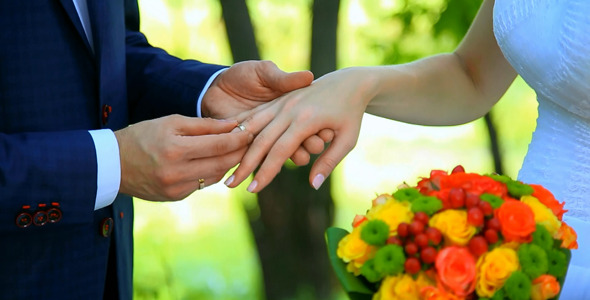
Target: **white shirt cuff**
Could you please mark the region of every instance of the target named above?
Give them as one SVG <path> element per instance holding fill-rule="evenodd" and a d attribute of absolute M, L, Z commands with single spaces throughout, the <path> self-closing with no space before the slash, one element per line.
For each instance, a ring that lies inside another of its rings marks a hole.
<path fill-rule="evenodd" d="M 113 203 L 119 191 L 121 178 L 121 169 L 118 143 L 113 131 L 106 129 L 89 131 L 95 144 L 97 160 L 97 190 L 95 204 L 95 210 L 103 208 Z"/>
<path fill-rule="evenodd" d="M 203 98 L 206 92 L 209 88 L 212 83 L 219 74 L 228 69 L 229 68 L 223 68 L 214 73 L 209 79 L 206 83 L 199 96 L 197 102 L 197 117 L 201 118 L 202 116 L 201 107 Z"/>

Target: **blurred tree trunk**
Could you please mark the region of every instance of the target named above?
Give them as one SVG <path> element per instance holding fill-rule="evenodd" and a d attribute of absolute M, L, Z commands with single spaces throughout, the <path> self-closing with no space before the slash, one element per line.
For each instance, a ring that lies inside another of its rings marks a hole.
<path fill-rule="evenodd" d="M 308 181 L 310 166 L 294 168 L 284 167 L 281 172 L 270 185 L 258 194 L 258 201 L 260 212 L 259 217 L 250 220 L 252 229 L 258 249 L 263 273 L 266 299 L 327 299 L 331 297 L 334 283 L 333 272 L 330 267 L 324 237 L 324 230 L 333 223 L 333 203 L 330 193 L 331 183 L 328 179 L 318 191 L 311 188 Z M 335 69 L 336 65 L 336 34 L 339 0 L 320 0 L 314 2 L 313 11 L 311 69 L 317 77 Z M 234 61 L 253 59 L 259 59 L 253 28 L 245 1 L 233 0 L 220 0 L 229 40 Z"/>
<path fill-rule="evenodd" d="M 316 0 L 313 4 L 312 35 L 311 50 L 311 70 L 317 78 L 336 69 L 337 37 L 338 16 L 340 4 L 340 0 Z"/>
<path fill-rule="evenodd" d="M 260 57 L 251 20 L 245 0 L 219 0 L 222 8 L 222 14 L 224 21 L 233 59 L 236 62 L 248 60 L 259 60 Z"/>
<path fill-rule="evenodd" d="M 502 156 L 500 150 L 499 139 L 496 128 L 497 128 L 496 124 L 493 122 L 492 113 L 490 110 L 484 117 L 485 122 L 487 131 L 490 139 L 490 152 L 491 152 L 494 165 L 494 172 L 500 174 L 504 174 L 502 162 Z"/>

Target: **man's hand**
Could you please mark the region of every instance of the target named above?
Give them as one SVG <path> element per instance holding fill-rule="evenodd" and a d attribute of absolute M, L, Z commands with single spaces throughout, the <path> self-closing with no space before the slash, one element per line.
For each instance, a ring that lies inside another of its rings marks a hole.
<path fill-rule="evenodd" d="M 115 132 L 116 137 L 119 144 L 121 164 L 121 179 L 120 192 L 147 200 L 160 201 L 181 200 L 199 188 L 199 179 L 204 179 L 204 185 L 210 185 L 221 180 L 228 170 L 239 163 L 253 137 L 252 133 L 236 130 L 232 131 L 237 125 L 237 121 L 223 121 L 210 119 L 192 118 L 177 115 L 173 115 L 157 119 L 141 122 Z"/>
<path fill-rule="evenodd" d="M 313 74 L 308 71 L 304 71 L 289 73 L 282 71 L 272 61 L 247 61 L 236 63 L 218 76 L 203 97 L 201 109 L 204 117 L 210 117 L 218 119 L 226 119 L 253 108 L 259 105 L 274 99 L 288 92 L 304 87 L 309 86 L 313 80 Z"/>

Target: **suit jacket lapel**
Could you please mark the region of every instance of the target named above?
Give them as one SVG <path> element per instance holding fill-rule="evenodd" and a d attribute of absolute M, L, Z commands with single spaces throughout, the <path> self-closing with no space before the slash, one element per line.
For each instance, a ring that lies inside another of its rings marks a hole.
<path fill-rule="evenodd" d="M 92 53 L 92 49 L 90 45 L 79 16 L 74 4 L 72 0 L 59 0 L 63 7 L 73 24 L 86 47 L 89 52 Z"/>
<path fill-rule="evenodd" d="M 114 108 L 115 102 L 123 104 L 126 100 L 126 85 L 125 36 L 124 9 L 123 2 L 119 0 L 87 0 L 94 42 L 95 55 L 97 63 L 99 80 L 99 100 L 101 107 L 108 106 L 113 106 L 109 124 L 102 124 L 109 128 L 120 128 L 127 123 L 127 108 L 125 104 Z"/>

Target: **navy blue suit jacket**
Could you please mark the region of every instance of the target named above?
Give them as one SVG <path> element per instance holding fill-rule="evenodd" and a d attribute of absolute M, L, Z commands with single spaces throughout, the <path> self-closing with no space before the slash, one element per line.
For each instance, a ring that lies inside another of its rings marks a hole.
<path fill-rule="evenodd" d="M 94 212 L 97 183 L 97 167 L 95 147 L 87 130 L 105 128 L 116 130 L 138 121 L 176 113 L 192 116 L 196 114 L 196 100 L 209 77 L 222 67 L 189 60 L 180 60 L 150 45 L 139 31 L 139 18 L 136 0 L 87 0 L 93 33 L 95 52 L 91 50 L 72 0 L 0 0 L 0 299 L 99 299 L 103 296 L 108 264 L 117 278 L 109 277 L 118 287 L 120 299 L 132 298 L 133 208 L 130 196 L 119 195 L 112 205 Z M 61 219 L 55 222 L 43 222 L 43 216 L 51 207 L 61 210 Z M 24 212 L 32 216 L 33 224 L 26 227 L 18 226 L 16 218 Z M 113 219 L 111 236 L 103 237 L 103 221 Z"/>

